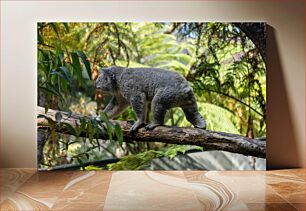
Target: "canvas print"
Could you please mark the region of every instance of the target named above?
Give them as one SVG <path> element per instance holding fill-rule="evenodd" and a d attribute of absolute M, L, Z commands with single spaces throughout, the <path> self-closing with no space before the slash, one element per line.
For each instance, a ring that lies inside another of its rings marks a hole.
<path fill-rule="evenodd" d="M 266 57 L 265 53 L 266 39 L 266 24 L 261 22 L 226 23 L 220 22 L 37 22 L 37 157 L 39 170 L 71 169 L 90 170 L 266 170 Z"/>

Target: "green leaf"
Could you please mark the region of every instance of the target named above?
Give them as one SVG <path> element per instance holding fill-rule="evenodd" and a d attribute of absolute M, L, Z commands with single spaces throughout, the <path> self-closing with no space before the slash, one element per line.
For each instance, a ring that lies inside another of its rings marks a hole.
<path fill-rule="evenodd" d="M 63 23 L 63 24 L 67 33 L 69 33 L 70 30 L 69 29 L 68 23 L 66 22 Z"/>
<path fill-rule="evenodd" d="M 112 128 L 110 124 L 106 123 L 107 125 L 107 129 L 108 135 L 110 140 L 113 140 L 112 135 Z"/>
<path fill-rule="evenodd" d="M 87 125 L 87 132 L 90 143 L 92 143 L 93 139 L 93 134 L 94 136 L 93 130 L 93 126 L 90 120 Z"/>
<path fill-rule="evenodd" d="M 101 120 L 106 123 L 111 125 L 111 127 L 114 127 L 114 125 L 110 122 L 108 117 L 106 113 L 105 112 L 101 112 L 100 115 Z"/>
<path fill-rule="evenodd" d="M 113 130 L 114 126 L 109 120 L 105 112 L 102 112 L 100 115 L 101 120 L 105 123 L 106 123 L 107 131 L 108 135 L 110 140 L 113 140 L 112 137 Z"/>
<path fill-rule="evenodd" d="M 79 140 L 75 140 L 77 141 L 72 141 L 67 144 L 69 145 L 76 143 L 79 143 Z"/>
<path fill-rule="evenodd" d="M 39 114 L 38 113 L 37 118 L 43 118 L 47 119 L 50 118 L 42 114 Z"/>
<path fill-rule="evenodd" d="M 51 26 L 55 32 L 58 38 L 59 36 L 60 38 L 58 30 L 56 23 L 50 23 Z"/>
<path fill-rule="evenodd" d="M 43 118 L 47 120 L 48 121 L 48 125 L 51 127 L 54 127 L 55 123 L 55 121 L 49 117 L 46 116 L 42 114 L 38 114 L 37 117 L 38 118 Z"/>
<path fill-rule="evenodd" d="M 65 129 L 69 129 L 68 130 L 72 135 L 77 136 L 78 132 L 77 131 L 73 126 L 66 122 L 62 122 L 61 124 L 67 128 Z"/>
<path fill-rule="evenodd" d="M 56 96 L 58 96 L 58 93 L 56 91 L 49 89 L 45 87 L 39 86 L 38 88 L 50 93 Z"/>
<path fill-rule="evenodd" d="M 148 150 L 150 151 L 143 152 L 138 154 L 125 156 L 121 158 L 121 160 L 115 163 L 109 164 L 107 166 L 108 169 L 111 170 L 137 170 L 144 166 L 145 165 L 149 164 L 152 160 L 152 159 L 157 158 L 162 156 L 162 152 L 153 150 Z"/>
<path fill-rule="evenodd" d="M 123 142 L 123 137 L 122 130 L 119 124 L 117 122 L 115 125 L 115 130 L 116 136 L 120 145 L 121 147 Z"/>
<path fill-rule="evenodd" d="M 94 171 L 101 170 L 104 168 L 92 165 L 88 165 L 90 166 L 86 166 L 85 169 L 87 171 Z"/>
<path fill-rule="evenodd" d="M 71 53 L 70 53 L 72 60 L 72 65 L 75 71 L 79 81 L 82 84 L 80 85 L 84 85 L 82 73 L 82 69 L 80 63 L 79 58 L 77 54 L 78 53 L 73 52 Z"/>
<path fill-rule="evenodd" d="M 233 30 L 232 24 L 229 24 L 228 27 L 229 32 L 232 32 Z"/>
<path fill-rule="evenodd" d="M 99 152 L 101 150 L 101 146 L 98 138 L 96 138 L 96 140 Z"/>
<path fill-rule="evenodd" d="M 51 118 L 46 116 L 42 114 L 40 114 L 36 116 L 38 117 L 36 118 L 43 118 L 47 120 L 48 122 L 48 126 L 51 128 L 52 132 L 51 130 L 51 135 L 54 136 L 55 132 L 54 128 L 55 129 L 56 122 L 52 119 Z"/>
<path fill-rule="evenodd" d="M 52 75 L 57 75 L 61 77 L 62 78 L 66 79 L 64 75 L 62 73 L 58 72 L 55 70 L 50 73 Z"/>
<path fill-rule="evenodd" d="M 45 105 L 45 113 L 47 113 L 49 108 L 48 109 L 48 105 Z"/>
<path fill-rule="evenodd" d="M 86 127 L 86 123 L 87 123 L 85 119 L 81 118 L 80 121 L 81 124 L 80 125 L 77 130 L 78 131 L 77 135 L 78 133 L 77 137 L 78 136 L 83 132 L 84 132 L 84 131 Z"/>
<path fill-rule="evenodd" d="M 43 44 L 44 42 L 43 38 L 38 32 L 38 42 L 39 44 Z"/>
<path fill-rule="evenodd" d="M 59 97 L 59 98 L 63 103 L 67 104 L 64 97 L 63 96 L 58 90 L 56 90 L 52 84 L 49 84 L 51 88 L 50 89 L 45 87 L 39 86 L 37 87 L 40 89 L 41 89 L 50 94 L 52 94 Z"/>
<path fill-rule="evenodd" d="M 84 52 L 80 51 L 77 51 L 77 52 L 79 56 L 82 60 L 84 64 L 88 74 L 89 79 L 91 80 L 91 66 L 86 55 L 85 56 Z"/>
<path fill-rule="evenodd" d="M 81 168 L 81 170 L 85 170 L 85 167 L 83 161 L 81 160 L 82 159 L 77 156 L 76 158 L 79 163 L 81 166 L 80 170 Z"/>
<path fill-rule="evenodd" d="M 72 84 L 71 76 L 69 70 L 65 67 L 61 67 L 57 68 L 58 71 L 62 71 L 64 74 L 64 78 L 70 83 L 68 84 Z"/>
<path fill-rule="evenodd" d="M 178 153 L 186 154 L 184 153 L 190 149 L 190 146 L 186 145 L 177 145 L 179 146 L 174 146 L 167 148 L 166 149 L 164 153 L 163 152 L 164 156 L 171 158 L 169 159 L 173 159 Z"/>

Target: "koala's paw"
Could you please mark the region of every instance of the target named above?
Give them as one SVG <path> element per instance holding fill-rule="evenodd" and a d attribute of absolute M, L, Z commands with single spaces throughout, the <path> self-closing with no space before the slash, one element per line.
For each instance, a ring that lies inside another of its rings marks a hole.
<path fill-rule="evenodd" d="M 145 128 L 145 129 L 150 131 L 157 127 L 158 126 L 160 126 L 160 124 L 150 123 L 152 124 L 148 124 Z"/>
<path fill-rule="evenodd" d="M 200 121 L 195 125 L 193 125 L 197 128 L 204 129 L 205 130 L 206 129 L 206 125 L 207 125 L 205 120 L 204 119 L 200 119 L 202 120 Z"/>
<path fill-rule="evenodd" d="M 133 133 L 137 132 L 137 130 L 143 126 L 143 123 L 141 123 L 137 121 L 132 125 L 132 126 L 129 131 L 131 132 L 129 133 Z"/>

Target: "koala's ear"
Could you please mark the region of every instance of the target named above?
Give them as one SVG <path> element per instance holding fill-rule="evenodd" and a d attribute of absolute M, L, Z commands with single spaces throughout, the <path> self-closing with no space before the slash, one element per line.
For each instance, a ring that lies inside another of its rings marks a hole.
<path fill-rule="evenodd" d="M 100 69 L 100 73 L 104 73 L 108 75 L 110 75 L 111 71 L 111 67 L 105 67 L 107 68 L 102 68 Z"/>
<path fill-rule="evenodd" d="M 108 68 L 101 68 L 99 71 L 100 74 L 104 72 L 108 72 L 107 71 Z"/>

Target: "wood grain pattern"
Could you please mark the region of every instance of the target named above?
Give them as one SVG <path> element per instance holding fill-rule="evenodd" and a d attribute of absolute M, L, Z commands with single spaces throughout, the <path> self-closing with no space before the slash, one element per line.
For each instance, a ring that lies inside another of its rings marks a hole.
<path fill-rule="evenodd" d="M 1 185 L 1 210 L 305 210 L 305 169 L 266 171 L 142 171 L 121 171 L 117 172 L 103 171 L 60 171 L 38 172 L 34 169 L 5 169 L 0 171 Z"/>

